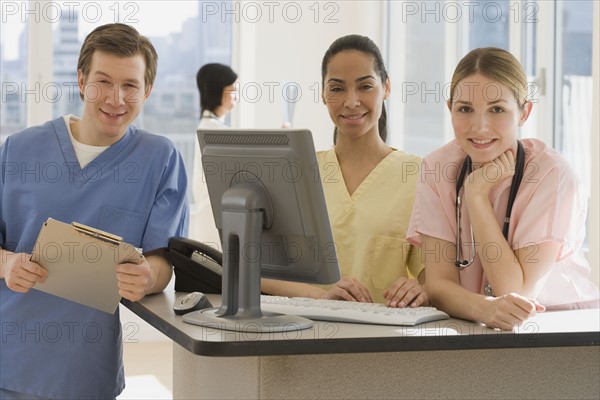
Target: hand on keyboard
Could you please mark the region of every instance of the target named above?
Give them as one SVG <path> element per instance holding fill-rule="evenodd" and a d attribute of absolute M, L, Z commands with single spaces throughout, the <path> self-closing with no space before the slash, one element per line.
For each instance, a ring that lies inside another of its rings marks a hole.
<path fill-rule="evenodd" d="M 343 277 L 328 290 L 322 297 L 323 299 L 336 300 L 342 300 L 364 302 L 373 302 L 372 296 L 368 288 L 357 279 L 352 277 Z"/>
<path fill-rule="evenodd" d="M 409 279 L 405 277 L 401 277 L 393 283 L 391 287 L 384 292 L 384 296 L 386 300 L 385 305 L 389 307 L 400 307 L 400 308 L 408 306 L 414 307 L 423 306 L 429 306 L 429 300 L 426 292 L 416 279 Z"/>
<path fill-rule="evenodd" d="M 277 296 L 261 295 L 261 307 L 262 311 L 302 316 L 310 319 L 328 321 L 390 325 L 402 325 L 413 326 L 421 323 L 449 318 L 447 314 L 433 307 L 415 307 L 399 308 L 387 307 L 383 304 L 336 300 L 300 298 L 292 298 Z"/>

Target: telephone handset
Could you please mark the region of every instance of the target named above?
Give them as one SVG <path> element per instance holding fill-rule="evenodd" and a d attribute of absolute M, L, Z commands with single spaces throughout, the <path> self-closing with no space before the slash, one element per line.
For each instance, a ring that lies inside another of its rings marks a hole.
<path fill-rule="evenodd" d="M 175 278 L 175 291 L 190 292 L 198 291 L 207 294 L 220 294 L 222 290 L 222 253 L 218 250 L 206 244 L 188 238 L 180 237 L 171 237 L 169 240 L 169 258 L 174 268 Z"/>

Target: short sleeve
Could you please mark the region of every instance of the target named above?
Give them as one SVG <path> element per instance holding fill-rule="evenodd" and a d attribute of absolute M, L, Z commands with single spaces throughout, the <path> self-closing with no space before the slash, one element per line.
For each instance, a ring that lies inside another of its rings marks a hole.
<path fill-rule="evenodd" d="M 429 163 L 427 159 L 422 162 L 421 173 L 421 178 L 417 186 L 415 201 L 407 235 L 407 240 L 411 243 L 418 245 L 422 243 L 421 234 L 451 242 L 455 242 L 455 229 L 450 217 L 454 215 L 453 184 L 450 179 L 442 174 L 438 163 Z"/>
<path fill-rule="evenodd" d="M 169 238 L 173 236 L 187 236 L 188 232 L 189 218 L 189 207 L 187 199 L 187 176 L 182 158 L 178 151 L 173 148 L 164 171 L 154 203 L 152 207 L 142 241 L 142 246 L 145 252 L 161 248 L 167 247 Z"/>
<path fill-rule="evenodd" d="M 520 190 L 524 189 L 524 195 L 519 204 L 515 203 L 514 209 L 519 210 L 515 223 L 514 232 L 512 238 L 512 247 L 516 249 L 549 241 L 557 242 L 561 247 L 557 261 L 569 256 L 574 250 L 579 247 L 585 235 L 586 204 L 587 200 L 583 187 L 570 167 L 564 164 L 559 163 L 549 168 L 544 168 L 544 165 L 538 165 L 537 168 L 546 169 L 546 173 L 541 173 L 525 176 Z"/>

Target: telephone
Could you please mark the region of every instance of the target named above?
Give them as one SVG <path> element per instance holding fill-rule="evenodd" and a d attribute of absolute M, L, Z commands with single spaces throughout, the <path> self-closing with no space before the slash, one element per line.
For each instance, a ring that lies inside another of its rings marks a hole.
<path fill-rule="evenodd" d="M 170 261 L 174 268 L 175 278 L 175 290 L 183 292 L 192 292 L 197 291 L 209 294 L 220 294 L 222 290 L 222 253 L 218 250 L 208 245 L 188 238 L 180 237 L 170 237 L 168 247 L 168 253 Z"/>

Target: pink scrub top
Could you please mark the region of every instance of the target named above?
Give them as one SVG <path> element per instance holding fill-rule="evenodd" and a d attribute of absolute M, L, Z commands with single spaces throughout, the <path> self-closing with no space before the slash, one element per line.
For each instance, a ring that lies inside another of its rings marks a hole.
<path fill-rule="evenodd" d="M 589 279 L 590 267 L 582 251 L 582 245 L 585 235 L 585 221 L 587 209 L 587 197 L 573 170 L 560 154 L 537 139 L 522 139 L 525 152 L 525 167 L 524 176 L 513 206 L 508 236 L 509 244 L 514 250 L 549 241 L 556 242 L 562 246 L 544 287 L 536 299 L 550 309 L 567 309 L 589 307 L 598 307 L 599 290 Z M 453 243 L 452 249 L 456 242 L 456 180 L 466 155 L 455 140 L 428 155 L 423 162 L 412 216 L 407 236 L 408 241 L 418 245 L 422 244 L 421 235 L 425 235 Z M 460 284 L 470 291 L 483 294 L 486 280 L 478 254 L 472 265 L 460 271 Z M 491 190 L 490 199 L 499 224 L 504 220 L 512 179 L 506 179 Z M 470 222 L 467 208 L 463 203 L 462 212 L 462 251 L 464 258 L 470 258 Z M 493 257 L 495 246 L 477 247 L 476 253 L 486 251 L 486 257 Z"/>

